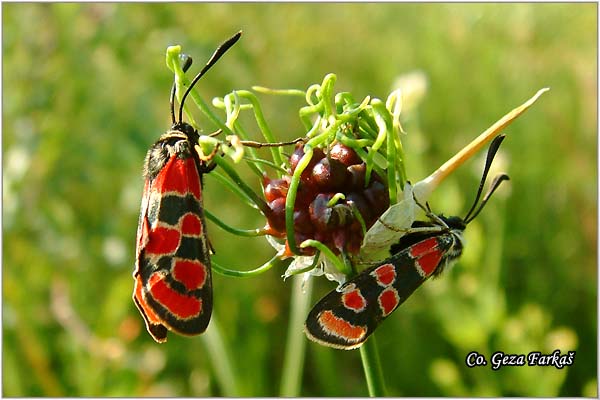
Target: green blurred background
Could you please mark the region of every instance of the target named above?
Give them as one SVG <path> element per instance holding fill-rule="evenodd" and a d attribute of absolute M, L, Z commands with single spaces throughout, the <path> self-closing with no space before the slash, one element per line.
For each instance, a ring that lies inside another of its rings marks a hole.
<path fill-rule="evenodd" d="M 146 149 L 169 126 L 168 95 L 173 76 L 163 63 L 166 46 L 178 44 L 195 59 L 195 72 L 220 42 L 241 28 L 245 36 L 197 87 L 205 99 L 253 86 L 305 89 L 331 71 L 338 75 L 336 91 L 351 91 L 358 100 L 368 95 L 385 99 L 399 76 L 417 70 L 427 80 L 427 90 L 421 102 L 404 110 L 409 178 L 414 182 L 424 177 L 496 120 L 546 85 L 552 90 L 508 129 L 500 161 L 512 179 L 467 231 L 468 249 L 459 263 L 442 278 L 426 284 L 376 332 L 388 394 L 396 396 L 597 396 L 597 4 L 31 4 L 3 3 L 3 396 L 278 396 L 286 340 L 292 282 L 280 279 L 283 271 L 274 270 L 253 279 L 214 276 L 214 319 L 208 332 L 217 322 L 237 380 L 233 390 L 215 379 L 223 366 L 206 336 L 189 339 L 170 334 L 168 344 L 158 345 L 151 340 L 131 299 L 136 229 L 142 188 L 141 169 Z M 367 392 L 358 351 L 343 352 L 308 343 L 299 396 L 366 396 Z M 272 251 L 263 239 L 240 239 L 208 224 L 218 263 L 247 271 L 272 257 Z M 472 350 L 490 357 L 494 351 L 519 354 L 576 350 L 575 364 L 561 370 L 551 367 L 466 368 L 464 358 Z M 430 199 L 434 211 L 463 215 L 472 199 L 481 171 L 481 159 L 459 169 Z M 205 181 L 206 208 L 242 228 L 260 227 L 265 221 L 209 177 Z M 268 122 L 281 140 L 304 135 L 296 113 L 302 102 L 296 98 L 260 96 Z M 318 279 L 311 303 L 334 285 Z"/>

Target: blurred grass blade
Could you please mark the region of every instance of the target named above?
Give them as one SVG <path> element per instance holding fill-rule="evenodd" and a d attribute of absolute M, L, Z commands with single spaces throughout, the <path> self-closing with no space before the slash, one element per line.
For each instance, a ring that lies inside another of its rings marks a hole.
<path fill-rule="evenodd" d="M 230 356 L 222 336 L 219 322 L 217 316 L 213 313 L 209 327 L 204 334 L 200 336 L 203 340 L 203 342 L 209 355 L 211 364 L 223 396 L 226 397 L 237 397 L 241 396 L 238 380 L 233 367 Z"/>
<path fill-rule="evenodd" d="M 300 385 L 304 368 L 304 360 L 306 344 L 306 339 L 302 329 L 306 316 L 308 313 L 312 291 L 312 285 L 313 279 L 303 280 L 303 275 L 298 275 L 293 277 L 293 284 L 290 316 L 283 369 L 279 395 L 282 397 L 297 397 L 301 395 L 300 390 Z"/>

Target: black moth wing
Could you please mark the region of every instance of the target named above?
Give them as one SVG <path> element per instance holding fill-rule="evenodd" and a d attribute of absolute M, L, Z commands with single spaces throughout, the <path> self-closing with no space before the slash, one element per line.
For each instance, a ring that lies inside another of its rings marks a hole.
<path fill-rule="evenodd" d="M 414 292 L 426 279 L 417 272 L 414 265 L 415 261 L 410 254 L 411 248 L 409 247 L 380 263 L 363 271 L 340 288 L 330 292 L 315 305 L 308 315 L 305 325 L 305 332 L 310 339 L 326 346 L 341 349 L 353 349 L 359 347 L 388 316 Z"/>

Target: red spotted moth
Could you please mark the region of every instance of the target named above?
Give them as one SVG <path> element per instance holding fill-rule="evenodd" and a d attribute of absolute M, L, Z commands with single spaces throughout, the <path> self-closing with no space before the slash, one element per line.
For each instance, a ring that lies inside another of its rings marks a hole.
<path fill-rule="evenodd" d="M 415 221 L 407 233 L 400 238 L 399 242 L 391 246 L 390 257 L 363 271 L 336 290 L 331 291 L 315 305 L 308 315 L 305 325 L 305 332 L 309 338 L 323 345 L 340 349 L 353 349 L 361 346 L 379 325 L 419 287 L 430 277 L 437 277 L 454 261 L 461 255 L 464 247 L 463 233 L 467 225 L 477 216 L 501 182 L 510 178 L 505 174 L 500 174 L 494 179 L 478 207 L 477 207 L 493 159 L 504 137 L 500 135 L 493 140 L 488 151 L 486 162 L 475 201 L 465 217 L 449 217 L 433 214 L 429 209 L 422 206 L 428 217 L 429 221 Z"/>
<path fill-rule="evenodd" d="M 175 117 L 174 106 L 174 86 L 171 95 L 171 107 L 172 125 L 147 152 L 144 165 L 144 176 L 145 180 L 137 236 L 133 299 L 145 321 L 148 332 L 158 342 L 166 342 L 168 330 L 185 335 L 196 335 L 204 332 L 208 325 L 212 310 L 212 293 L 210 248 L 206 234 L 206 226 L 203 209 L 202 176 L 213 168 L 209 157 L 201 157 L 198 152 L 199 132 L 189 124 L 182 121 L 183 107 L 186 98 L 195 84 L 241 36 L 240 31 L 218 47 L 206 65 L 191 82 L 180 102 L 178 121 Z M 184 71 L 191 65 L 191 59 L 187 60 Z"/>

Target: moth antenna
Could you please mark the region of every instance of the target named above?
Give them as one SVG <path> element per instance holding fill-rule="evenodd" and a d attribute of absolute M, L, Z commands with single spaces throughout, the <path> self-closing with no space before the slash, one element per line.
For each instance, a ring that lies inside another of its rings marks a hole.
<path fill-rule="evenodd" d="M 477 216 L 481 211 L 491 196 L 500 185 L 504 181 L 510 180 L 510 178 L 507 174 L 503 173 L 494 177 L 494 178 L 480 205 L 476 211 L 470 216 L 463 221 L 467 224 L 477 217 Z"/>
<path fill-rule="evenodd" d="M 219 46 L 215 51 L 207 63 L 203 68 L 194 78 L 185 92 L 181 100 L 179 110 L 178 120 L 182 123 L 182 117 L 185 100 L 188 95 L 194 86 L 205 73 L 239 40 L 243 31 L 239 31 L 234 35 Z"/>
<path fill-rule="evenodd" d="M 470 221 L 475 217 L 470 215 L 473 213 L 476 208 L 482 192 L 490 168 L 493 160 L 501 144 L 505 137 L 506 136 L 502 134 L 494 138 L 489 147 L 483 172 L 479 187 L 476 196 L 475 200 L 472 205 L 470 210 L 467 213 L 463 221 Z M 481 209 L 480 206 L 478 213 Z"/>
<path fill-rule="evenodd" d="M 176 83 L 174 83 L 171 90 L 170 99 L 170 109 L 172 121 L 173 125 L 174 124 L 176 123 L 174 107 L 175 95 L 176 87 Z M 187 71 L 191 66 L 193 62 L 192 58 L 188 55 L 182 54 L 180 57 L 185 58 L 183 68 L 182 66 L 183 72 L 187 72 Z"/>

